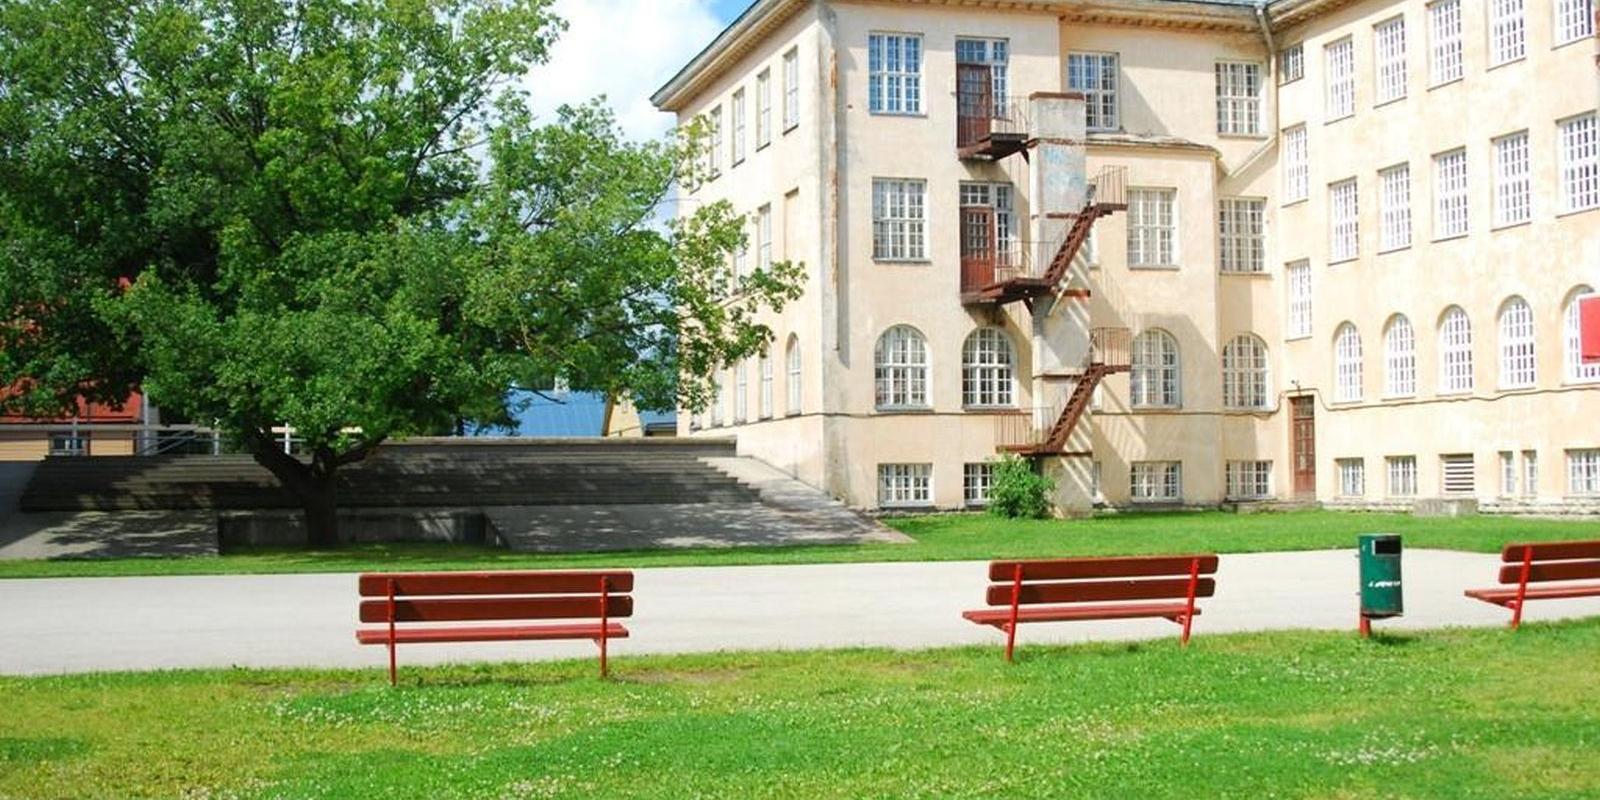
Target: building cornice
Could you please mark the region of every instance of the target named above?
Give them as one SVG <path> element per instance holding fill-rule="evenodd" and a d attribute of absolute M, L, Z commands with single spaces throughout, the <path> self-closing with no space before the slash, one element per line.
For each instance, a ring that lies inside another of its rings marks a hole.
<path fill-rule="evenodd" d="M 651 102 L 661 111 L 679 111 L 685 102 L 749 52 L 774 30 L 787 22 L 802 10 L 812 5 L 813 0 L 757 0 L 651 96 Z"/>

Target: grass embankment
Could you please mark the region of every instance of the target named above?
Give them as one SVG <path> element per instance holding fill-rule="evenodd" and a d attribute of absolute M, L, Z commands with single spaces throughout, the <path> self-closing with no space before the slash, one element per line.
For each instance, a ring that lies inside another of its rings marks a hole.
<path fill-rule="evenodd" d="M 1307 632 L 1198 637 L 1186 652 L 1172 642 L 1064 647 L 1025 646 L 1018 664 L 1006 666 L 995 646 L 902 653 L 871 650 L 618 659 L 612 683 L 594 679 L 592 661 L 405 669 L 401 688 L 390 690 L 379 671 L 194 671 L 0 680 L 0 797 L 574 798 L 755 797 L 825 798 L 1014 797 L 1578 798 L 1600 797 L 1600 703 L 1594 703 L 1595 664 L 1600 664 L 1600 620 L 1503 630 L 1447 630 L 1359 641 L 1349 634 Z"/>
<path fill-rule="evenodd" d="M 890 518 L 886 523 L 912 537 L 915 543 L 636 551 L 565 555 L 515 553 L 494 547 L 438 544 L 357 545 L 330 551 L 251 549 L 215 557 L 32 561 L 0 561 L 0 578 L 94 576 L 273 573 L 542 568 L 703 566 L 763 564 L 963 560 L 1212 551 L 1226 553 L 1354 548 L 1357 533 L 1381 531 L 1403 533 L 1407 547 L 1497 552 L 1505 542 L 1600 538 L 1600 523 L 1492 517 L 1422 518 L 1399 514 L 1361 514 L 1320 510 L 1240 515 L 1226 512 L 1132 513 L 1077 520 L 1004 520 L 980 514 L 951 514 Z"/>

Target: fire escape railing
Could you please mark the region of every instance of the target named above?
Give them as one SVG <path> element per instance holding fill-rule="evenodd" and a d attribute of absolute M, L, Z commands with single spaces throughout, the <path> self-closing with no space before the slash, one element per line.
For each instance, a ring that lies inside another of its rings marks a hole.
<path fill-rule="evenodd" d="M 995 417 L 995 438 L 997 449 L 1029 455 L 1041 455 L 1064 452 L 1073 432 L 1090 405 L 1099 383 L 1109 374 L 1127 371 L 1131 368 L 1131 332 L 1126 328 L 1095 328 L 1090 330 L 1089 345 L 1082 371 L 1076 379 L 1071 393 L 1054 407 L 1028 409 L 1016 414 Z"/>

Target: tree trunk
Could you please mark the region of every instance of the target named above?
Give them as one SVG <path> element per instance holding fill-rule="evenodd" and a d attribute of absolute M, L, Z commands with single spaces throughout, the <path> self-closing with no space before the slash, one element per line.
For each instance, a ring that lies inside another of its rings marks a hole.
<path fill-rule="evenodd" d="M 313 476 L 312 481 L 299 493 L 306 525 L 308 546 L 318 549 L 334 548 L 341 544 L 338 527 L 336 491 L 334 476 L 331 472 L 322 476 Z"/>
<path fill-rule="evenodd" d="M 246 444 L 255 461 L 273 473 L 283 487 L 299 501 L 304 515 L 308 546 L 316 548 L 331 548 L 339 545 L 335 473 L 339 465 L 365 457 L 365 450 L 335 458 L 330 451 L 320 450 L 309 464 L 282 450 L 281 443 L 265 431 L 254 431 L 246 435 Z"/>

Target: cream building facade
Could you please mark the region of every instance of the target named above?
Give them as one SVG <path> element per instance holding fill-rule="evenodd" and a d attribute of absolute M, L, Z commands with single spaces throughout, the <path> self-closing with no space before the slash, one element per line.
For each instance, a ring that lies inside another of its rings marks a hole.
<path fill-rule="evenodd" d="M 653 97 L 659 107 L 711 127 L 710 179 L 684 192 L 682 208 L 724 199 L 750 217 L 750 245 L 733 270 L 789 259 L 807 267 L 803 298 L 765 320 L 777 335 L 767 355 L 723 372 L 721 400 L 704 414 L 680 414 L 681 435 L 737 436 L 740 449 L 862 508 L 958 508 L 982 505 L 995 454 L 1022 451 L 1058 479 L 1058 503 L 1067 513 L 1092 507 L 1315 500 L 1331 506 L 1401 508 L 1436 498 L 1475 500 L 1484 511 L 1556 513 L 1600 511 L 1600 369 L 1576 363 L 1572 299 L 1600 287 L 1600 137 L 1594 0 L 1277 0 L 1260 4 L 1171 0 L 1038 0 L 982 4 L 835 0 L 759 0 Z"/>

